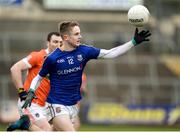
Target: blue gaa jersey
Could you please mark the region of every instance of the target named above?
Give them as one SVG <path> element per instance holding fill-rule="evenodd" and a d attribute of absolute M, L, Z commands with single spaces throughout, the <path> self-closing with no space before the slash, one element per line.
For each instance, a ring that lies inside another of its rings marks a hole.
<path fill-rule="evenodd" d="M 98 56 L 100 52 L 100 50 L 101 49 L 90 46 L 84 45 L 79 45 L 75 50 L 71 51 L 62 51 L 58 48 L 49 55 L 45 60 L 41 70 L 40 69 L 39 75 L 43 77 L 45 77 L 48 73 L 49 75 L 51 88 L 46 102 L 54 104 L 73 105 L 76 104 L 81 98 L 80 89 L 82 80 L 82 76 L 83 70 L 87 62 L 91 59 L 97 59 Z"/>

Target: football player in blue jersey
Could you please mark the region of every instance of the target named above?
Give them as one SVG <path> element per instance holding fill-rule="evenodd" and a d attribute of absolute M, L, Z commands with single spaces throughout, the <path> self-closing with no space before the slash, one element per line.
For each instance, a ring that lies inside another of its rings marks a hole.
<path fill-rule="evenodd" d="M 98 48 L 84 44 L 80 44 L 82 38 L 78 22 L 70 21 L 66 21 L 61 23 L 59 29 L 61 36 L 63 40 L 63 51 L 59 48 L 55 49 L 45 60 L 42 68 L 37 76 L 33 80 L 31 84 L 29 92 L 25 102 L 22 108 L 25 108 L 31 105 L 31 102 L 34 97 L 34 93 L 38 85 L 42 78 L 49 74 L 50 84 L 51 86 L 47 101 L 49 104 L 49 113 L 52 117 L 52 121 L 54 126 L 56 130 L 75 131 L 73 124 L 73 120 L 78 113 L 77 102 L 81 100 L 80 88 L 82 81 L 82 74 L 85 66 L 88 61 L 92 59 L 99 59 L 114 58 L 119 56 L 127 52 L 128 50 L 144 41 L 149 41 L 148 37 L 152 34 L 147 30 L 143 30 L 139 32 L 137 28 L 136 28 L 134 36 L 130 41 L 124 44 L 108 50 Z"/>

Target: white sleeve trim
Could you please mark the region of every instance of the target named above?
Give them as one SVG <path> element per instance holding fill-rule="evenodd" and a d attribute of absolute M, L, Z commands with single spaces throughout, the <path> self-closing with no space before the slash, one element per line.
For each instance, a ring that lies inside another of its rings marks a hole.
<path fill-rule="evenodd" d="M 99 54 L 98 58 L 114 58 L 119 56 L 125 53 L 134 46 L 132 42 L 133 41 L 130 41 L 124 44 L 108 50 L 104 49 L 101 49 Z"/>
<path fill-rule="evenodd" d="M 28 59 L 26 58 L 24 58 L 22 59 L 25 64 L 26 64 L 28 68 L 31 68 L 32 66 L 28 61 Z"/>
<path fill-rule="evenodd" d="M 31 90 L 35 91 L 38 87 L 43 77 L 42 77 L 38 74 L 32 81 L 30 87 Z"/>

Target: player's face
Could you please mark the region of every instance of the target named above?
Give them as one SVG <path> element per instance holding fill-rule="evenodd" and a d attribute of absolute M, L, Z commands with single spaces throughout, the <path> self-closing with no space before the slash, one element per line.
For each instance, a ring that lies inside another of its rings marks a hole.
<path fill-rule="evenodd" d="M 72 45 L 74 47 L 78 46 L 80 44 L 81 40 L 82 37 L 80 33 L 80 29 L 79 26 L 74 26 L 70 32 L 69 39 L 68 38 L 68 43 Z"/>
<path fill-rule="evenodd" d="M 48 42 L 48 43 L 49 52 L 51 52 L 55 50 L 57 48 L 62 46 L 62 40 L 61 36 L 52 35 L 51 38 L 50 42 Z"/>

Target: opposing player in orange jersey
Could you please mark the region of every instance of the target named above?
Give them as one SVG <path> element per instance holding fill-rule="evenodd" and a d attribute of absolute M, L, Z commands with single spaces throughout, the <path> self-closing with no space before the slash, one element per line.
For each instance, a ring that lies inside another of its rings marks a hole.
<path fill-rule="evenodd" d="M 38 89 L 35 94 L 37 98 L 33 100 L 31 107 L 30 107 L 26 109 L 21 109 L 23 103 L 27 96 L 27 92 L 30 87 L 31 82 L 33 78 L 37 75 L 44 61 L 44 60 L 49 53 L 53 52 L 53 50 L 62 45 L 62 40 L 58 32 L 52 32 L 48 34 L 47 39 L 47 48 L 36 52 L 32 52 L 26 57 L 16 63 L 12 66 L 10 70 L 11 72 L 12 80 L 14 84 L 18 91 L 19 97 L 18 104 L 19 112 L 21 117 L 20 120 L 9 126 L 7 130 L 10 131 L 17 129 L 23 129 L 28 130 L 26 129 L 33 130 L 45 130 L 49 131 L 52 130 L 47 118 L 48 118 L 46 112 L 46 108 L 45 104 L 47 96 L 49 92 L 50 87 L 50 83 L 48 78 L 43 79 L 43 80 L 39 86 Z M 23 86 L 22 72 L 27 69 L 27 73 L 25 81 Z M 29 117 L 31 124 L 29 128 L 28 124 L 29 125 L 28 117 Z M 26 115 L 28 115 L 28 116 L 27 118 Z"/>

